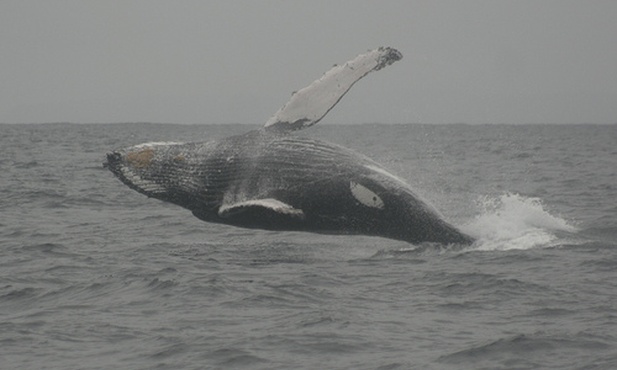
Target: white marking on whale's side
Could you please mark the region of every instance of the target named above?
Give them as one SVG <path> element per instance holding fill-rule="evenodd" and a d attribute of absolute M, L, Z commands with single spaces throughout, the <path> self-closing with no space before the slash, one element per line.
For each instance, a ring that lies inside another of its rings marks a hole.
<path fill-rule="evenodd" d="M 383 209 L 385 206 L 382 199 L 375 193 L 362 185 L 352 181 L 350 184 L 350 189 L 353 196 L 357 200 L 362 204 L 369 207 L 374 208 Z"/>

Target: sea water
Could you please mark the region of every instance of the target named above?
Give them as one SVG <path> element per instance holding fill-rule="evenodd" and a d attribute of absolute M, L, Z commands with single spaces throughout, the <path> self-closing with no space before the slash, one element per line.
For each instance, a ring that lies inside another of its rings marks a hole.
<path fill-rule="evenodd" d="M 387 239 L 358 236 L 328 236 L 304 233 L 251 230 L 201 222 L 182 208 L 145 197 L 125 186 L 101 165 L 110 150 L 149 141 L 203 141 L 244 133 L 259 125 L 95 124 L 49 124 L 41 125 L 0 125 L 0 368 L 5 369 L 291 369 L 617 369 L 617 125 L 322 125 L 297 133 L 342 144 L 371 157 L 410 184 L 422 198 L 435 206 L 446 219 L 479 240 L 463 250 L 434 246 L 418 246 Z"/>

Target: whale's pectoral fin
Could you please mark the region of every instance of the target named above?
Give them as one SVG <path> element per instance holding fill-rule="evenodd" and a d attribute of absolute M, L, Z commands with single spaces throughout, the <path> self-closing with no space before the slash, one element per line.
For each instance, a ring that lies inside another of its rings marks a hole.
<path fill-rule="evenodd" d="M 299 219 L 304 219 L 304 213 L 303 211 L 281 201 L 271 198 L 262 199 L 248 200 L 231 204 L 223 204 L 219 209 L 218 214 L 221 218 L 230 219 L 249 214 L 270 214 L 279 217 Z"/>
<path fill-rule="evenodd" d="M 320 121 L 340 100 L 356 82 L 371 72 L 379 70 L 401 59 L 403 54 L 392 48 L 388 47 L 382 47 L 360 55 L 341 66 L 335 66 L 327 72 L 323 76 L 306 87 L 294 93 L 289 101 L 267 121 L 264 127 L 270 130 L 290 131 L 302 129 L 313 125 Z"/>

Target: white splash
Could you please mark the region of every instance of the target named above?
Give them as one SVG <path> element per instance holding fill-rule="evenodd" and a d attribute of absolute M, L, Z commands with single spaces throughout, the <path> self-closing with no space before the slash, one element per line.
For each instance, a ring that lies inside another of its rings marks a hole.
<path fill-rule="evenodd" d="M 577 230 L 565 220 L 548 212 L 539 198 L 525 197 L 517 194 L 507 193 L 497 197 L 485 197 L 479 200 L 481 212 L 472 222 L 460 228 L 465 232 L 477 238 L 478 242 L 474 244 L 473 250 L 497 250 L 528 249 L 536 247 L 551 247 L 557 238 L 555 232 L 573 232 Z"/>

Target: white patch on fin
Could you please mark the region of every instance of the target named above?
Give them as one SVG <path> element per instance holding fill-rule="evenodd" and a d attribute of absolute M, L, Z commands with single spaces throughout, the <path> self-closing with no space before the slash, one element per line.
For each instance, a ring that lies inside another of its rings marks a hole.
<path fill-rule="evenodd" d="M 295 208 L 288 204 L 272 198 L 263 199 L 249 200 L 228 205 L 222 205 L 219 209 L 218 213 L 220 217 L 227 218 L 232 216 L 235 214 L 240 213 L 244 210 L 254 207 L 263 207 L 280 214 L 287 215 L 295 217 L 304 218 L 304 211 Z"/>
<path fill-rule="evenodd" d="M 342 65 L 336 65 L 320 78 L 309 85 L 295 92 L 289 101 L 270 118 L 265 124 L 265 128 L 271 127 L 278 130 L 287 131 L 299 130 L 313 125 L 320 121 L 341 99 L 356 82 L 372 71 L 377 71 L 401 59 L 403 55 L 395 49 L 388 47 L 381 47 L 363 54 L 362 54 Z"/>
<path fill-rule="evenodd" d="M 352 181 L 350 184 L 350 189 L 353 196 L 362 204 L 369 207 L 381 209 L 384 209 L 385 206 L 381 198 L 376 194 L 364 186 Z"/>

